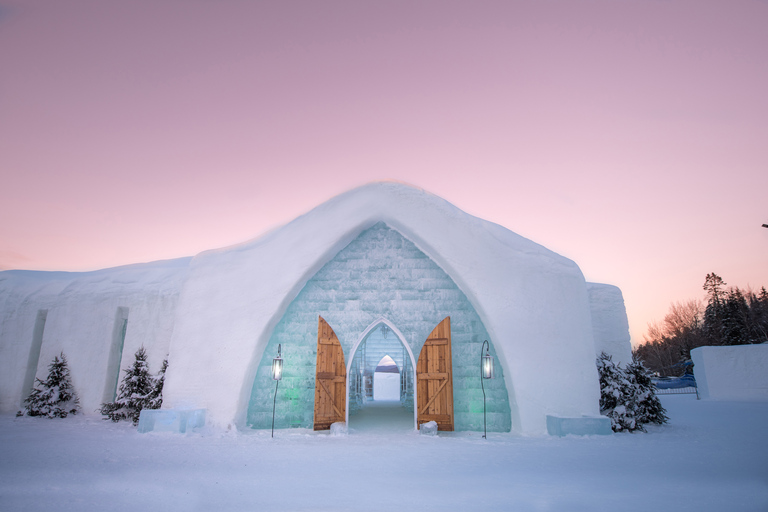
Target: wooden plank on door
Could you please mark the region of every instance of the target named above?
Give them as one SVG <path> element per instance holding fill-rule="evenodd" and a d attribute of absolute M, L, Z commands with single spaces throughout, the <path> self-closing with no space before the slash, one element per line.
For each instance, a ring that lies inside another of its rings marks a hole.
<path fill-rule="evenodd" d="M 423 346 L 417 364 L 417 392 L 418 396 L 417 413 L 417 421 L 419 425 L 431 421 L 437 421 L 439 431 L 454 431 L 451 345 L 450 316 L 439 323 L 428 337 Z"/>
<path fill-rule="evenodd" d="M 316 368 L 314 416 L 314 430 L 328 430 L 333 422 L 345 422 L 346 392 L 346 369 L 342 347 L 335 333 L 328 323 L 320 316 L 318 322 L 318 336 Z"/>

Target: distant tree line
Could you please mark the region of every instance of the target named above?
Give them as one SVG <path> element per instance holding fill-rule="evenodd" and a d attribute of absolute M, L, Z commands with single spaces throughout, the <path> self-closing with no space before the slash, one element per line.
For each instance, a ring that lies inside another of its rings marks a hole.
<path fill-rule="evenodd" d="M 651 323 L 643 343 L 632 352 L 652 371 L 664 376 L 678 376 L 683 374 L 692 349 L 702 346 L 713 346 L 754 344 L 768 342 L 768 292 L 763 286 L 759 293 L 734 287 L 726 288 L 726 284 L 720 276 L 713 273 L 706 276 L 703 288 L 707 293 L 706 306 L 699 300 L 674 303 L 662 322 Z"/>

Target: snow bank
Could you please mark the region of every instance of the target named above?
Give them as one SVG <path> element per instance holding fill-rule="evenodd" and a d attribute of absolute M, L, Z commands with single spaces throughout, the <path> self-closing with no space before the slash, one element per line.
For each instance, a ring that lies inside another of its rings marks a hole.
<path fill-rule="evenodd" d="M 768 343 L 758 345 L 722 346 L 707 346 L 694 349 L 691 354 L 694 365 L 694 374 L 698 387 L 699 395 L 702 399 L 725 400 L 755 400 L 768 401 Z"/>

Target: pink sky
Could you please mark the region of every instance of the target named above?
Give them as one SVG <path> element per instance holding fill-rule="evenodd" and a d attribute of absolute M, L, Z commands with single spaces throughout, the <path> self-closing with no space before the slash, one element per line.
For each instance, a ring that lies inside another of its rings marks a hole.
<path fill-rule="evenodd" d="M 703 297 L 704 275 L 716 271 L 730 286 L 768 286 L 768 189 L 768 2 L 755 0 L 713 1 L 650 0 L 485 2 L 235 1 L 0 1 L 0 269 L 86 270 L 191 255 L 204 250 L 245 241 L 288 221 L 337 194 L 370 181 L 392 179 L 414 184 L 442 197 L 471 214 L 494 221 L 577 262 L 588 280 L 618 285 L 624 293 L 633 342 L 641 341 L 648 322 L 662 319 L 672 301 Z"/>

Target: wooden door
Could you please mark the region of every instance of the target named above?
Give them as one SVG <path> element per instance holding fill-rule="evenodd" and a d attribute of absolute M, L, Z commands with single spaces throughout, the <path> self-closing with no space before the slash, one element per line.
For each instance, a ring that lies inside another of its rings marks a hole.
<path fill-rule="evenodd" d="M 417 381 L 418 407 L 417 421 L 419 425 L 431 421 L 437 421 L 438 430 L 445 431 L 453 431 L 454 427 L 453 410 L 452 373 L 450 318 L 448 316 L 436 326 L 423 345 L 417 364 Z"/>
<path fill-rule="evenodd" d="M 315 390 L 314 419 L 314 430 L 328 430 L 333 422 L 345 422 L 346 390 L 346 370 L 342 348 L 338 339 L 330 325 L 321 317 L 319 317 Z"/>

